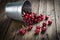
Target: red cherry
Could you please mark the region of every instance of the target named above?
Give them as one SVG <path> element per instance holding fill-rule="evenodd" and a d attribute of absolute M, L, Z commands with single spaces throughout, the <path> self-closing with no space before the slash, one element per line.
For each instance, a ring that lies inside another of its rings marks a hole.
<path fill-rule="evenodd" d="M 22 35 L 26 34 L 26 32 L 27 31 L 23 30 L 21 32 Z"/>
<path fill-rule="evenodd" d="M 50 19 L 48 22 L 48 25 L 51 25 L 52 23 L 52 21 Z"/>
<path fill-rule="evenodd" d="M 31 25 L 29 25 L 29 27 L 34 27 Z"/>
<path fill-rule="evenodd" d="M 26 13 L 27 16 L 30 16 L 28 15 L 30 14 Z"/>
<path fill-rule="evenodd" d="M 28 24 L 31 25 L 33 24 L 31 20 Z"/>
<path fill-rule="evenodd" d="M 32 15 L 30 13 L 29 18 L 32 18 Z"/>
<path fill-rule="evenodd" d="M 25 15 L 24 19 L 28 19 L 28 17 L 29 16 Z"/>
<path fill-rule="evenodd" d="M 36 29 L 40 29 L 40 26 L 36 26 Z"/>
<path fill-rule="evenodd" d="M 33 21 L 34 21 L 35 18 L 30 19 Z"/>
<path fill-rule="evenodd" d="M 42 30 L 44 33 L 46 31 L 46 27 L 43 27 Z"/>
<path fill-rule="evenodd" d="M 29 23 L 29 20 L 26 20 L 26 23 Z"/>
<path fill-rule="evenodd" d="M 39 22 L 43 19 L 40 18 L 38 18 L 38 22 Z"/>
<path fill-rule="evenodd" d="M 43 17 L 41 17 L 41 22 L 43 19 Z"/>
<path fill-rule="evenodd" d="M 34 18 L 33 23 L 37 23 L 37 19 L 35 19 Z"/>
<path fill-rule="evenodd" d="M 24 29 L 20 29 L 19 31 L 23 36 L 26 32 L 26 28 L 22 28 Z"/>
<path fill-rule="evenodd" d="M 30 30 L 34 27 L 31 25 L 29 25 L 28 28 Z"/>
<path fill-rule="evenodd" d="M 46 22 L 43 22 L 43 26 L 46 26 Z"/>
<path fill-rule="evenodd" d="M 39 34 L 40 30 L 41 29 L 36 29 L 35 32 L 37 34 Z"/>
<path fill-rule="evenodd" d="M 47 26 L 43 26 L 42 24 L 42 28 L 45 27 Z"/>
<path fill-rule="evenodd" d="M 42 21 L 43 20 L 43 16 L 39 15 L 41 16 L 38 16 L 38 22 Z"/>
<path fill-rule="evenodd" d="M 50 17 L 46 15 L 45 18 L 46 20 Z"/>
<path fill-rule="evenodd" d="M 36 18 L 34 17 L 33 15 L 32 19 Z"/>
<path fill-rule="evenodd" d="M 43 16 L 39 15 L 38 18 L 41 18 Z"/>

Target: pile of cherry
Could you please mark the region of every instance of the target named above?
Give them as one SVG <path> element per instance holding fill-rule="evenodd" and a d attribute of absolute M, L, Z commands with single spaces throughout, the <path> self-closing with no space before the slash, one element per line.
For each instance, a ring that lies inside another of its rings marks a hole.
<path fill-rule="evenodd" d="M 37 25 L 35 30 L 35 34 L 39 34 L 41 28 L 41 32 L 43 35 L 46 31 L 46 25 L 48 25 L 48 26 L 52 24 L 52 21 L 47 19 L 49 19 L 49 16 L 46 15 L 44 19 L 44 15 L 40 14 L 41 15 L 35 16 L 38 14 L 34 13 L 23 13 L 22 15 L 23 19 L 28 25 L 27 29 L 26 27 L 24 27 L 19 30 L 18 29 L 19 33 L 23 34 L 22 35 L 26 34 L 26 31 L 30 31 L 33 27 L 33 24 L 38 23 L 44 20 L 48 22 L 43 22 L 42 25 L 42 27 L 38 26 L 40 25 Z"/>
<path fill-rule="evenodd" d="M 31 25 L 39 22 L 43 20 L 43 15 L 41 13 L 38 17 L 36 13 L 25 13 L 23 12 L 22 16 L 24 21 L 29 25 Z"/>

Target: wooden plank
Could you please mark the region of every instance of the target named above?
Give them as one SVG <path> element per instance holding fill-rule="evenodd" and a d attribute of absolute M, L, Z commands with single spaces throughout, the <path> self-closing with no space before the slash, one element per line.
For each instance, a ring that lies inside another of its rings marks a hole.
<path fill-rule="evenodd" d="M 5 40 L 14 40 L 14 37 L 16 32 L 19 28 L 18 29 L 19 25 L 18 27 L 18 21 L 15 21 L 13 20 L 7 31 L 7 33 L 5 37 Z"/>
<path fill-rule="evenodd" d="M 54 1 L 55 5 L 55 9 L 56 19 L 57 31 L 57 36 L 59 40 L 60 40 L 60 20 L 59 22 L 60 18 L 60 1 L 58 0 L 56 0 Z"/>
<path fill-rule="evenodd" d="M 55 19 L 55 12 L 54 8 L 55 10 L 54 5 L 54 1 L 52 0 L 47 0 L 47 16 L 48 14 L 50 18 L 48 19 L 53 21 L 51 22 L 53 22 L 51 26 L 47 28 L 47 32 L 46 33 L 48 34 L 49 40 L 57 40 L 56 37 L 56 30 Z"/>

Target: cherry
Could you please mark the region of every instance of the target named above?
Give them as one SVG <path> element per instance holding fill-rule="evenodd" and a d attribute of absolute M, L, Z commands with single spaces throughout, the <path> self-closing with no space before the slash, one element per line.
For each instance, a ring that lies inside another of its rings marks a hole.
<path fill-rule="evenodd" d="M 41 22 L 43 19 L 43 17 L 41 17 Z"/>
<path fill-rule="evenodd" d="M 34 21 L 35 18 L 34 17 L 30 20 Z"/>
<path fill-rule="evenodd" d="M 35 23 L 37 23 L 37 19 L 36 18 L 32 21 Z"/>
<path fill-rule="evenodd" d="M 47 26 L 43 26 L 42 24 L 42 28 L 45 27 Z"/>
<path fill-rule="evenodd" d="M 45 23 L 44 21 L 42 26 L 46 26 L 46 21 Z"/>
<path fill-rule="evenodd" d="M 38 18 L 41 18 L 43 16 L 39 15 Z"/>
<path fill-rule="evenodd" d="M 29 16 L 25 15 L 24 19 L 28 19 L 28 17 Z"/>
<path fill-rule="evenodd" d="M 23 36 L 26 32 L 26 28 L 23 28 L 19 30 L 19 34 L 20 32 Z"/>
<path fill-rule="evenodd" d="M 28 28 L 30 30 L 34 27 L 31 25 L 29 25 Z"/>
<path fill-rule="evenodd" d="M 29 20 L 25 20 L 26 23 L 29 23 Z"/>
<path fill-rule="evenodd" d="M 41 33 L 44 34 L 46 30 L 46 26 L 42 26 L 42 30 Z"/>
<path fill-rule="evenodd" d="M 42 30 L 44 33 L 46 31 L 46 27 L 43 27 Z"/>
<path fill-rule="evenodd" d="M 23 30 L 21 32 L 22 35 L 26 34 L 26 32 L 27 31 Z"/>
<path fill-rule="evenodd" d="M 39 27 L 37 24 L 36 29 L 40 29 L 40 25 Z"/>
<path fill-rule="evenodd" d="M 48 20 L 49 16 L 46 15 L 45 18 L 45 20 Z"/>
<path fill-rule="evenodd" d="M 48 22 L 48 25 L 51 25 L 52 23 L 52 21 L 50 19 Z"/>
<path fill-rule="evenodd" d="M 35 32 L 37 34 L 39 34 L 40 30 L 41 29 L 36 29 Z"/>
<path fill-rule="evenodd" d="M 33 15 L 32 19 L 36 18 L 34 17 Z"/>
<path fill-rule="evenodd" d="M 34 23 L 31 21 L 27 24 L 32 25 Z"/>
<path fill-rule="evenodd" d="M 26 32 L 26 29 L 20 29 L 19 31 L 23 36 Z"/>
<path fill-rule="evenodd" d="M 26 13 L 27 16 L 30 16 L 28 15 L 30 14 Z"/>
<path fill-rule="evenodd" d="M 29 18 L 32 18 L 32 15 L 30 13 Z"/>
<path fill-rule="evenodd" d="M 42 21 L 43 20 L 43 16 L 41 15 L 39 15 L 38 18 L 38 22 Z"/>
<path fill-rule="evenodd" d="M 33 27 L 33 25 L 29 25 L 29 27 Z"/>
<path fill-rule="evenodd" d="M 42 21 L 42 19 L 40 18 L 38 18 L 38 22 Z"/>

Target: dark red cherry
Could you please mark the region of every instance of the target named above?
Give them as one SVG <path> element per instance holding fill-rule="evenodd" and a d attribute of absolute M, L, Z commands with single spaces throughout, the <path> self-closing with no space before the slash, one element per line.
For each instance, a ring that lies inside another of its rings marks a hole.
<path fill-rule="evenodd" d="M 49 16 L 46 15 L 45 18 L 45 20 L 48 20 Z"/>
<path fill-rule="evenodd" d="M 36 29 L 40 29 L 40 26 L 38 25 L 37 24 Z"/>
<path fill-rule="evenodd" d="M 52 23 L 52 21 L 50 20 L 48 20 L 48 25 L 51 25 Z"/>
<path fill-rule="evenodd" d="M 26 32 L 27 31 L 23 30 L 21 32 L 22 35 L 26 34 Z"/>
<path fill-rule="evenodd" d="M 42 26 L 46 26 L 46 22 L 43 22 Z"/>
<path fill-rule="evenodd" d="M 41 21 L 43 21 L 43 17 L 41 17 Z"/>
<path fill-rule="evenodd" d="M 44 33 L 46 31 L 46 27 L 43 27 L 42 30 Z"/>
<path fill-rule="evenodd" d="M 31 25 L 29 25 L 28 28 L 30 30 L 34 27 Z"/>
<path fill-rule="evenodd" d="M 20 33 L 23 35 L 26 33 L 26 29 L 24 28 L 25 29 L 20 29 L 19 32 Z"/>
<path fill-rule="evenodd" d="M 37 19 L 36 18 L 32 21 L 35 23 L 37 23 Z"/>
<path fill-rule="evenodd" d="M 42 21 L 42 19 L 40 18 L 38 18 L 38 22 Z"/>
<path fill-rule="evenodd" d="M 30 13 L 29 16 L 29 18 L 32 18 L 33 17 Z"/>
<path fill-rule="evenodd" d="M 35 34 L 39 34 L 40 30 L 41 29 L 36 29 L 35 32 Z"/>
<path fill-rule="evenodd" d="M 29 16 L 25 15 L 24 19 L 28 19 L 28 17 Z"/>

